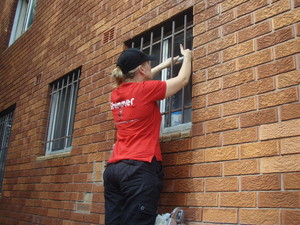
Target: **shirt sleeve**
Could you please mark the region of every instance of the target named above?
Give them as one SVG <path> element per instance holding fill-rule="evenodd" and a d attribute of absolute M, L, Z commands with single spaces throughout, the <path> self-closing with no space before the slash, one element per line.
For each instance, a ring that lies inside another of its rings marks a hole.
<path fill-rule="evenodd" d="M 165 81 L 161 81 L 154 80 L 150 81 L 146 81 L 142 82 L 142 90 L 144 98 L 145 98 L 149 101 L 156 101 L 161 100 L 165 98 L 166 90 L 166 83 Z"/>

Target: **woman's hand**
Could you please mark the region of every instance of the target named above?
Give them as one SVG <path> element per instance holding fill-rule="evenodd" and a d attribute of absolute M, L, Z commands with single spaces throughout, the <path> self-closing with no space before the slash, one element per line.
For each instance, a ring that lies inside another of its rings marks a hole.
<path fill-rule="evenodd" d="M 163 67 L 163 68 L 167 68 L 171 67 L 172 63 L 172 57 L 169 58 L 165 60 L 165 61 L 161 63 Z M 173 57 L 173 62 L 174 66 L 175 64 L 179 64 L 180 62 L 177 60 L 181 57 L 177 56 L 175 57 Z"/>
<path fill-rule="evenodd" d="M 166 91 L 165 97 L 169 97 L 173 95 L 178 91 L 188 84 L 190 76 L 191 76 L 192 70 L 191 59 L 192 61 L 192 51 L 188 49 L 184 49 L 182 44 L 181 46 L 180 44 L 180 51 L 184 58 L 179 72 L 177 76 L 174 77 L 167 80 L 166 83 L 167 86 Z"/>
<path fill-rule="evenodd" d="M 192 57 L 192 51 L 189 49 L 184 49 L 182 44 L 180 44 L 180 49 L 181 53 L 184 57 L 184 59 L 186 59 L 190 61 L 191 61 Z"/>
<path fill-rule="evenodd" d="M 173 65 L 174 65 L 187 62 L 190 63 L 191 63 L 192 55 L 192 51 L 188 49 L 184 49 L 182 44 L 180 44 L 180 51 L 184 58 L 182 63 L 179 60 L 180 56 L 173 57 Z M 171 67 L 172 63 L 172 56 L 161 63 L 157 66 L 153 68 L 152 67 L 151 73 L 153 78 L 156 74 L 157 74 L 162 70 L 166 68 L 167 68 Z"/>

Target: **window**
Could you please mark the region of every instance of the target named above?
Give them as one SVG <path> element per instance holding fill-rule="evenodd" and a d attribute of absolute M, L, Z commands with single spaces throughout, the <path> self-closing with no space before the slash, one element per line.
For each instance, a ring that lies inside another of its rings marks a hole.
<path fill-rule="evenodd" d="M 73 128 L 75 112 L 79 81 L 81 69 L 77 69 L 56 81 L 51 84 L 51 100 L 49 116 L 48 125 L 48 131 L 45 144 L 46 148 L 46 155 L 64 152 L 71 150 L 72 142 Z"/>
<path fill-rule="evenodd" d="M 154 67 L 163 61 L 170 57 L 180 55 L 180 50 L 179 45 L 182 44 L 187 48 L 192 49 L 192 44 L 193 38 L 192 34 L 193 22 L 192 9 L 189 9 L 164 23 L 125 43 L 129 47 L 133 47 L 141 49 L 145 53 L 159 56 L 157 61 L 152 62 L 152 66 Z M 175 95 L 167 99 L 160 101 L 160 109 L 163 117 L 162 124 L 162 133 L 166 132 L 173 131 L 172 126 L 173 128 L 186 127 L 182 125 L 190 124 L 191 120 L 191 91 L 192 87 L 191 82 Z M 170 69 L 165 69 L 153 79 L 165 80 L 178 75 L 181 65 L 172 65 Z"/>
<path fill-rule="evenodd" d="M 18 38 L 30 27 L 33 22 L 35 11 L 36 1 L 38 0 L 18 0 L 18 3 L 14 20 L 14 22 L 10 39 L 9 45 L 10 45 Z"/>
<path fill-rule="evenodd" d="M 4 171 L 6 158 L 10 135 L 12 126 L 13 114 L 15 107 L 15 105 L 5 110 L 0 113 L 0 192 L 2 191 L 2 187 L 3 181 Z"/>

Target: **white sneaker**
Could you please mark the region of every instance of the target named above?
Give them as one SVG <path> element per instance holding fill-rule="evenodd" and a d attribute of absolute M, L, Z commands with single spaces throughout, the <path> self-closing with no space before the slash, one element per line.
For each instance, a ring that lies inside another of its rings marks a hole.
<path fill-rule="evenodd" d="M 167 214 L 161 214 L 163 215 L 158 214 L 156 218 L 155 225 L 168 225 L 168 221 L 170 217 L 171 214 L 169 213 L 165 213 Z"/>
<path fill-rule="evenodd" d="M 172 212 L 168 221 L 167 225 L 184 225 L 185 214 L 183 209 L 182 209 L 178 207 L 176 208 L 175 208 Z"/>

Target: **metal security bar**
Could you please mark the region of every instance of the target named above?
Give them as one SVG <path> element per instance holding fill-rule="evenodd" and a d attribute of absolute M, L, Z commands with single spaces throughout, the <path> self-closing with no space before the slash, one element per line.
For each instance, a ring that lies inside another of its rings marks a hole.
<path fill-rule="evenodd" d="M 180 50 L 179 45 L 183 44 L 185 48 L 189 48 L 192 49 L 193 41 L 192 29 L 193 27 L 193 15 L 192 8 L 182 13 L 167 21 L 160 26 L 154 28 L 135 38 L 125 43 L 127 46 L 141 49 L 143 51 L 148 54 L 159 56 L 157 61 L 152 62 L 153 67 L 170 57 L 180 55 Z M 173 96 L 160 102 L 160 109 L 163 117 L 162 126 L 165 127 L 170 127 L 190 122 L 191 120 L 191 80 L 190 83 L 180 91 Z M 166 80 L 178 75 L 181 65 L 174 65 L 173 60 L 170 69 L 165 69 L 153 79 L 162 80 Z"/>
<path fill-rule="evenodd" d="M 64 152 L 70 150 L 72 143 L 73 128 L 77 96 L 79 84 L 79 80 L 81 72 L 81 69 L 78 69 L 63 77 L 52 84 L 51 101 L 49 117 L 48 124 L 48 129 L 47 138 L 45 143 L 47 155 L 55 153 Z"/>
<path fill-rule="evenodd" d="M 4 174 L 5 164 L 10 135 L 12 126 L 13 114 L 15 107 L 16 106 L 13 106 L 8 109 L 0 113 L 0 192 L 2 192 L 2 187 Z"/>

